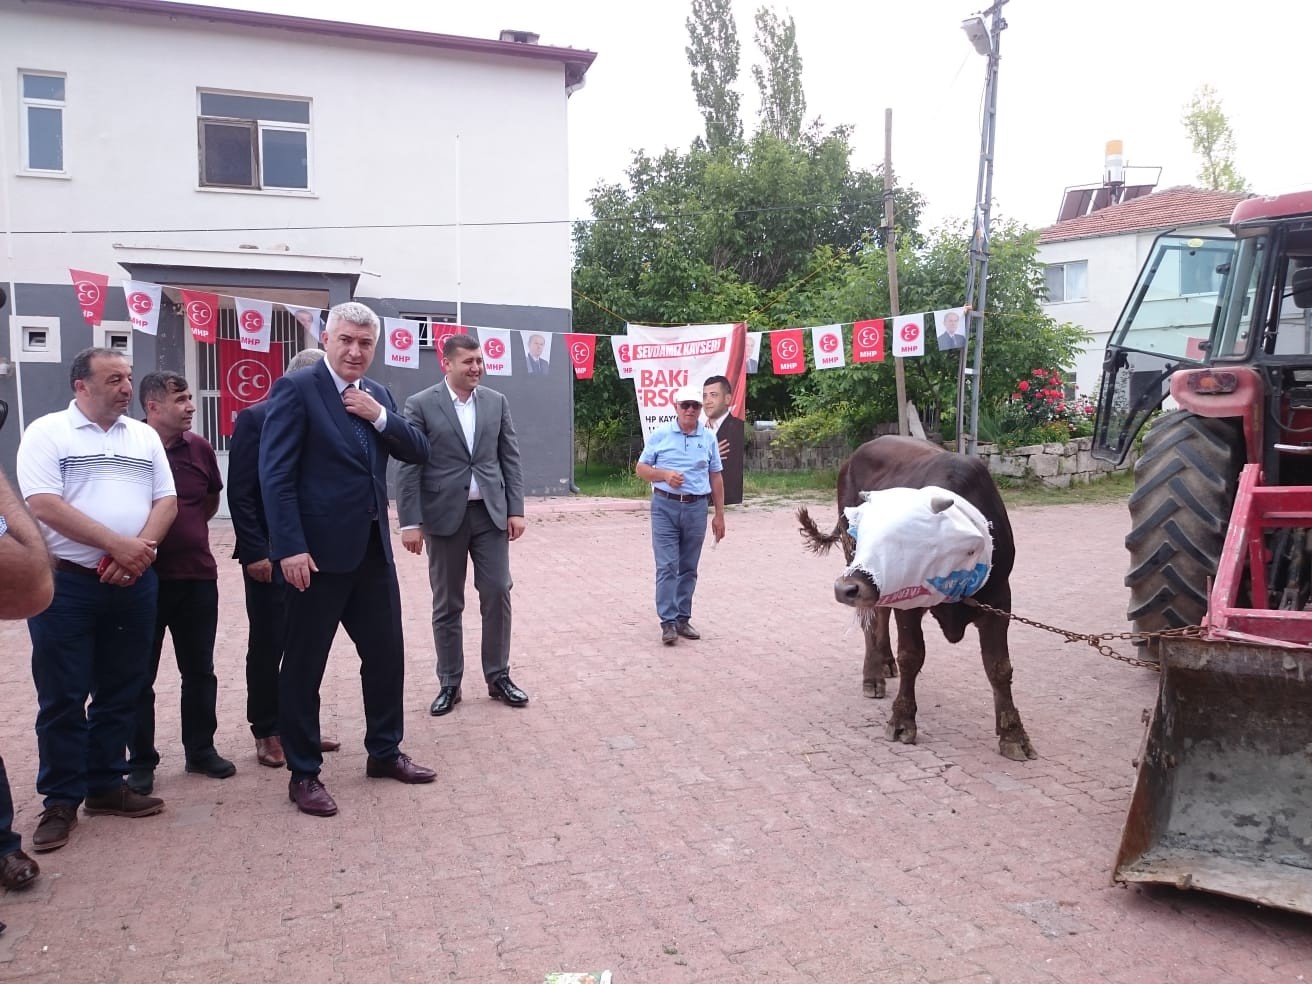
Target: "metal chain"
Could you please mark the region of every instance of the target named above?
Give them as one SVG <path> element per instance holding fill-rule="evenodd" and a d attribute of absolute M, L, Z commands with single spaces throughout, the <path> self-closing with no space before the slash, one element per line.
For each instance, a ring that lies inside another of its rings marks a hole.
<path fill-rule="evenodd" d="M 1202 626 L 1192 625 L 1154 632 L 1124 632 L 1093 634 L 1079 633 L 1047 624 L 996 608 L 971 598 L 967 598 L 962 601 L 972 607 L 1036 628 L 1063 636 L 1067 642 L 1086 642 L 1102 655 L 1132 665 L 1156 670 L 1160 670 L 1159 663 L 1123 655 L 1105 643 L 1109 640 L 1130 641 L 1141 646 L 1150 640 L 1165 638 L 1202 638 L 1206 630 Z"/>

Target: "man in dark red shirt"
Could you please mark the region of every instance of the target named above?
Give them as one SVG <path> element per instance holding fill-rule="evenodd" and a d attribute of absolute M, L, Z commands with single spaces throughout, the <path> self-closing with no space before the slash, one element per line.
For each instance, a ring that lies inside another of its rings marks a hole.
<path fill-rule="evenodd" d="M 160 542 L 154 567 L 160 583 L 151 664 L 136 706 L 134 731 L 129 747 L 129 786 L 139 793 L 150 794 L 160 757 L 155 747 L 154 684 L 158 672 L 165 630 L 170 631 L 181 677 L 181 725 L 186 771 L 220 779 L 234 775 L 236 767 L 215 750 L 217 683 L 212 659 L 218 619 L 217 564 L 209 545 L 208 522 L 217 511 L 222 483 L 214 450 L 205 439 L 191 431 L 195 406 L 186 379 L 173 371 L 147 373 L 139 385 L 140 401 L 146 413 L 146 423 L 157 431 L 164 446 L 177 487 L 178 514 L 166 537 Z"/>

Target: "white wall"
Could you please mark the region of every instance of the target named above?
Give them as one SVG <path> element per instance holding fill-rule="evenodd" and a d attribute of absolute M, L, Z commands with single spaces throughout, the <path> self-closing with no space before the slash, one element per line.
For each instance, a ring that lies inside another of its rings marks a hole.
<path fill-rule="evenodd" d="M 361 256 L 365 268 L 382 275 L 360 280 L 362 295 L 455 299 L 457 274 L 455 220 L 462 220 L 460 294 L 465 302 L 570 307 L 570 225 L 485 226 L 476 224 L 567 218 L 566 96 L 563 66 L 508 57 L 485 58 L 412 46 L 376 44 L 286 31 L 256 30 L 201 21 L 0 0 L 0 115 L 14 254 L 11 276 L 19 282 L 66 282 L 68 266 L 120 275 L 110 244 L 218 248 L 285 243 L 293 253 Z M 311 98 L 312 194 L 271 194 L 197 189 L 197 87 Z M 68 179 L 19 176 L 18 70 L 66 72 L 65 155 Z M 431 229 L 298 229 L 366 224 L 435 227 Z"/>
<path fill-rule="evenodd" d="M 1101 379 L 1103 352 L 1143 265 L 1149 257 L 1158 232 L 1133 233 L 1040 244 L 1038 248 L 1039 261 L 1046 264 L 1088 260 L 1088 299 L 1079 301 L 1044 303 L 1044 311 L 1059 322 L 1071 322 L 1090 332 L 1090 341 L 1077 357 L 1075 367 L 1076 383 L 1080 393 L 1091 397 L 1096 394 Z M 1226 227 L 1214 225 L 1189 229 L 1199 235 L 1227 235 Z"/>

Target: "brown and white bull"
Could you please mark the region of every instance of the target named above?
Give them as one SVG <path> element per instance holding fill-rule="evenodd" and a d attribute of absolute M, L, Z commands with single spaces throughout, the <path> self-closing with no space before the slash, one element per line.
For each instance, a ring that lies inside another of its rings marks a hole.
<path fill-rule="evenodd" d="M 900 675 L 900 683 L 885 732 L 887 740 L 913 744 L 917 738 L 915 683 L 925 658 L 923 628 L 924 607 L 891 608 L 881 603 L 881 587 L 869 572 L 853 565 L 857 542 L 849 532 L 848 509 L 862 506 L 864 493 L 895 489 L 936 489 L 928 498 L 930 513 L 949 511 L 958 496 L 981 514 L 992 534 L 991 570 L 971 599 L 1005 612 L 1011 609 L 1010 575 L 1016 554 L 1007 512 L 987 467 L 977 458 L 952 453 L 924 440 L 885 435 L 860 446 L 838 470 L 838 523 L 830 533 L 822 534 L 804 507 L 797 511 L 802 533 L 811 550 L 824 555 L 836 543 L 841 543 L 849 566 L 833 585 L 837 601 L 857 608 L 865 633 L 863 693 L 877 699 L 886 696 L 886 678 Z M 972 622 L 978 629 L 984 669 L 993 691 L 999 751 L 1015 761 L 1037 758 L 1011 696 L 1012 667 L 1007 643 L 1008 619 L 960 600 L 935 604 L 929 609 L 950 643 L 959 642 Z M 890 631 L 890 611 L 897 624 L 897 659 L 894 663 Z M 856 535 L 869 537 L 880 534 L 876 525 L 862 522 Z"/>

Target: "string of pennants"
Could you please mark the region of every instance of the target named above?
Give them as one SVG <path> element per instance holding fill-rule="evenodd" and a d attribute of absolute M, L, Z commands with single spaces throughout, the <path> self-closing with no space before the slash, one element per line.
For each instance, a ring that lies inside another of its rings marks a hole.
<path fill-rule="evenodd" d="M 955 350 L 965 347 L 966 307 L 957 308 L 822 326 L 777 329 L 747 333 L 747 373 L 757 373 L 763 338 L 768 335 L 774 375 L 792 375 L 806 372 L 804 332 L 811 332 L 812 360 L 816 370 L 847 365 L 843 328 L 852 327 L 851 363 L 877 363 L 885 361 L 885 332 L 891 326 L 893 356 L 900 358 L 924 356 L 929 313 L 933 314 L 938 349 Z M 248 351 L 269 353 L 274 301 L 231 296 L 237 319 L 240 347 Z M 218 340 L 219 309 L 226 295 L 176 287 L 186 322 L 196 342 L 214 345 Z M 131 326 L 144 334 L 157 335 L 163 285 L 127 279 L 121 283 Z M 421 325 L 410 319 L 383 317 L 385 365 L 419 369 L 418 342 Z M 94 328 L 101 323 L 109 288 L 108 275 L 69 269 L 84 320 Z M 511 329 L 476 327 L 488 375 L 512 376 Z M 586 333 L 561 333 L 576 379 L 592 379 L 598 335 Z M 553 331 L 519 330 L 530 374 L 548 365 Z M 279 304 L 318 342 L 324 328 L 322 309 L 286 303 Z M 608 336 L 621 379 L 635 376 L 628 334 Z M 432 323 L 432 344 L 439 352 L 446 338 L 454 334 L 469 334 L 469 326 Z"/>

